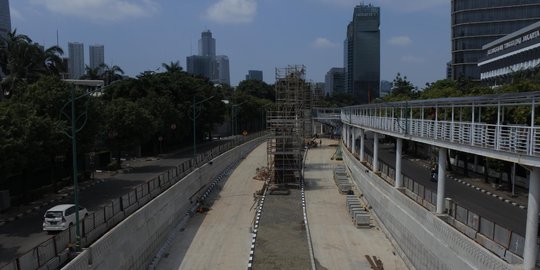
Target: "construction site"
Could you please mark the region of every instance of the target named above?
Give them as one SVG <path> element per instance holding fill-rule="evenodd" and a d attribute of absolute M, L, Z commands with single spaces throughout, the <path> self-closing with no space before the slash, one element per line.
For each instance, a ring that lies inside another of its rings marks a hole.
<path fill-rule="evenodd" d="M 304 65 L 291 65 L 284 68 L 276 68 L 276 80 L 275 84 L 276 98 L 276 103 L 274 110 L 267 112 L 267 129 L 272 134 L 267 143 L 267 156 L 270 185 L 279 186 L 295 185 L 299 183 L 301 176 L 302 165 L 306 142 L 311 136 L 311 116 L 312 98 L 310 84 L 306 81 L 305 76 L 306 69 Z"/>

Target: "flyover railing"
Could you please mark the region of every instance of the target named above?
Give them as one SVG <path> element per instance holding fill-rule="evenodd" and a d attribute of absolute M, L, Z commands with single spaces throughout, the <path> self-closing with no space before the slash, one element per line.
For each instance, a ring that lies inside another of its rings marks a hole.
<path fill-rule="evenodd" d="M 121 197 L 111 200 L 111 202 L 97 210 L 92 212 L 82 220 L 81 227 L 81 238 L 83 247 L 87 247 L 131 214 L 140 208 L 186 176 L 193 170 L 225 152 L 248 141 L 258 138 L 266 134 L 263 132 L 244 137 L 236 137 L 235 139 L 220 145 L 204 153 L 198 154 L 196 159 L 191 159 L 184 162 L 135 187 Z M 76 236 L 75 227 L 69 227 L 68 229 L 57 234 L 16 258 L 6 265 L 0 266 L 0 270 L 23 270 L 46 269 L 56 269 L 67 261 L 71 255 L 71 248 L 74 248 Z"/>
<path fill-rule="evenodd" d="M 362 105 L 343 108 L 341 114 L 341 120 L 344 124 L 369 129 L 394 136 L 422 142 L 427 142 L 452 149 L 460 150 L 467 149 L 471 151 L 490 151 L 494 157 L 527 165 L 540 167 L 540 126 L 536 117 L 540 98 L 540 92 L 525 92 L 473 97 L 447 98 L 427 100 L 420 100 Z"/>

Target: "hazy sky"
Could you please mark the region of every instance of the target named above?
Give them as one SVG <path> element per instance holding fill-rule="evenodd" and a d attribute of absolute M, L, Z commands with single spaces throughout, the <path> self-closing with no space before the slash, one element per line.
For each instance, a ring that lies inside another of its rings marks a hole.
<path fill-rule="evenodd" d="M 343 42 L 345 38 L 347 24 L 351 21 L 354 7 L 363 1 L 340 0 L 20 0 L 11 0 L 10 5 L 13 28 L 47 47 L 56 44 L 56 32 L 59 31 L 59 45 L 67 52 L 67 42 L 83 42 L 85 46 L 85 60 L 88 65 L 88 44 L 103 44 L 105 48 L 105 63 L 119 65 L 129 75 L 134 76 L 145 70 L 155 70 L 165 62 L 180 60 L 181 65 L 185 70 L 186 56 L 197 54 L 198 42 L 202 31 L 209 29 L 216 40 L 216 53 L 228 55 L 230 60 L 231 83 L 236 86 L 245 76 L 250 69 L 263 70 L 265 82 L 273 83 L 275 78 L 275 68 L 298 64 L 307 65 L 307 78 L 315 82 L 321 82 L 330 67 L 343 67 Z M 374 0 L 362 2 L 381 7 L 381 79 L 392 81 L 399 72 L 421 88 L 428 82 L 432 82 L 445 77 L 446 62 L 450 60 L 450 0 Z"/>

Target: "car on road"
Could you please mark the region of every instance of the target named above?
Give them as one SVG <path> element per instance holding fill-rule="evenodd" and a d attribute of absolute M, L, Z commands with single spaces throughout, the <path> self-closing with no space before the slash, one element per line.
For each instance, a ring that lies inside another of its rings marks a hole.
<path fill-rule="evenodd" d="M 63 231 L 76 224 L 76 206 L 73 204 L 61 204 L 53 207 L 46 211 L 44 215 L 43 230 L 46 231 Z M 79 206 L 79 217 L 82 221 L 87 215 L 88 217 L 88 212 L 86 208 Z"/>

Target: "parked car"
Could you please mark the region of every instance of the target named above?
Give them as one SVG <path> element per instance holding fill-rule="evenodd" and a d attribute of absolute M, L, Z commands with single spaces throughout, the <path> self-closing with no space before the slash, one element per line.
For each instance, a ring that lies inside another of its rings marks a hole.
<path fill-rule="evenodd" d="M 60 231 L 68 229 L 71 226 L 75 225 L 76 221 L 76 206 L 73 204 L 63 204 L 52 207 L 44 213 L 43 231 Z M 79 217 L 82 221 L 87 215 L 88 217 L 88 212 L 86 208 L 79 206 Z"/>

